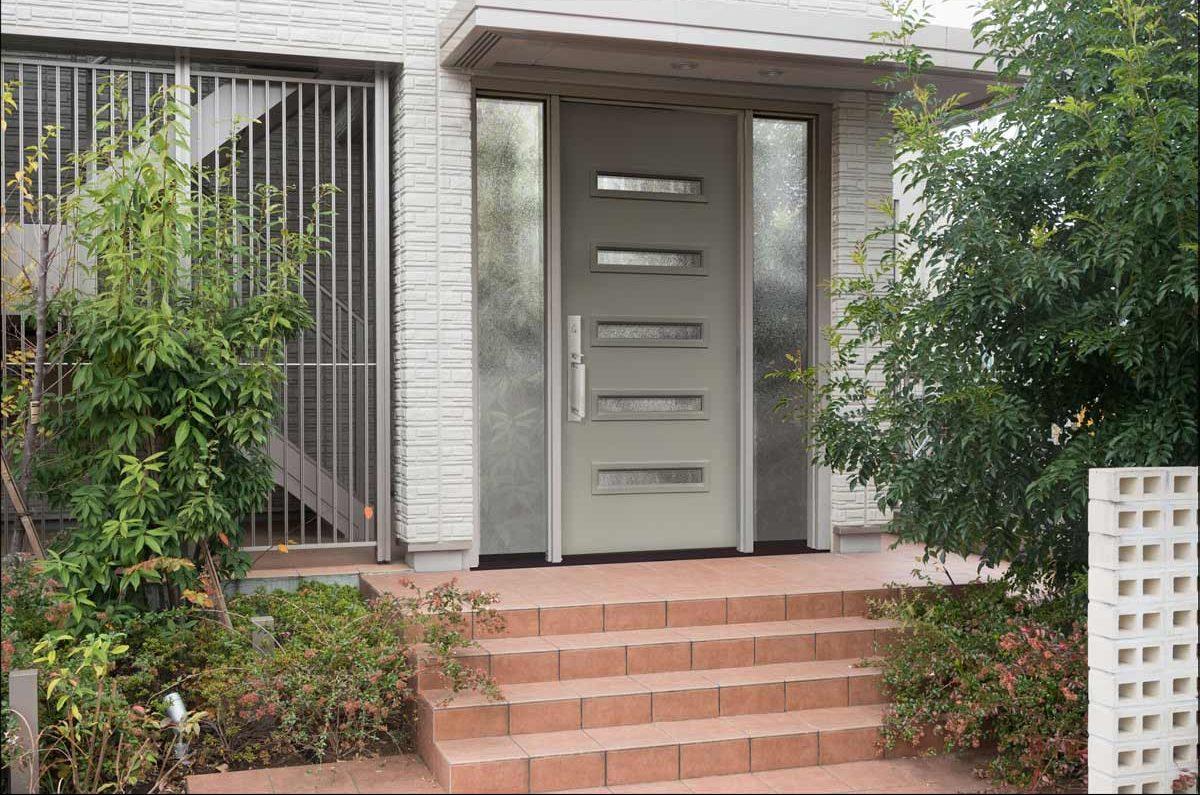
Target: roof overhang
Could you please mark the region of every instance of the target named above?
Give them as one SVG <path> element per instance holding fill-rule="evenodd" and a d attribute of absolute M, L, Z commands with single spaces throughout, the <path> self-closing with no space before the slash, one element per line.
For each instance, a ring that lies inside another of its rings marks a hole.
<path fill-rule="evenodd" d="M 804 11 L 712 0 L 462 0 L 440 25 L 440 58 L 442 65 L 486 74 L 516 67 L 526 70 L 532 67 L 714 80 L 780 86 L 837 89 L 879 89 L 877 79 L 891 71 L 886 65 L 866 65 L 863 59 L 884 49 L 870 34 L 891 27 L 889 20 L 846 14 Z M 996 71 L 990 63 L 979 63 L 980 54 L 968 29 L 932 25 L 921 30 L 914 39 L 933 59 L 931 74 L 944 90 L 967 93 L 967 104 L 982 98 Z"/>

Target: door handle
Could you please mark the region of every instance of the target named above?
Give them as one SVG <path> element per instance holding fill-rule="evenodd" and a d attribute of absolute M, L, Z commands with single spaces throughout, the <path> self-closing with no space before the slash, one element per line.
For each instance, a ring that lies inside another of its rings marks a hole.
<path fill-rule="evenodd" d="M 569 315 L 567 320 L 568 376 L 568 421 L 581 422 L 586 418 L 586 365 L 582 348 L 582 324 L 580 315 Z"/>

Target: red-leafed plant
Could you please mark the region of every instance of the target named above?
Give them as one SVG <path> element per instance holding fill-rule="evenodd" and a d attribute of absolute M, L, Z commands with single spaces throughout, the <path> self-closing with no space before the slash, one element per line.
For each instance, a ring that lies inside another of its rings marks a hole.
<path fill-rule="evenodd" d="M 1081 782 L 1086 771 L 1087 733 L 1087 648 L 1083 592 L 1079 586 L 1064 595 L 1012 593 L 1004 582 L 970 588 L 965 594 L 938 587 L 874 607 L 877 615 L 901 622 L 904 641 L 895 645 L 881 662 L 884 681 L 895 700 L 886 717 L 883 734 L 886 745 L 912 744 L 938 751 L 987 750 L 990 758 L 982 772 L 991 779 L 1028 789 L 1068 787 Z"/>

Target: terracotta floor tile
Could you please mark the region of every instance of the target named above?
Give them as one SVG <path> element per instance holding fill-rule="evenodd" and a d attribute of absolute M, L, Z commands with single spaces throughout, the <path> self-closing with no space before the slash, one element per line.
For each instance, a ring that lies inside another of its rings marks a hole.
<path fill-rule="evenodd" d="M 887 700 L 881 674 L 876 673 L 857 676 L 851 676 L 848 681 L 848 704 L 852 706 L 857 705 L 885 703 Z"/>
<path fill-rule="evenodd" d="M 735 738 L 711 742 L 682 744 L 679 750 L 679 777 L 684 778 L 692 778 L 750 772 L 750 747 L 748 738 Z"/>
<path fill-rule="evenodd" d="M 871 760 L 831 765 L 826 767 L 829 772 L 844 783 L 847 789 L 876 791 L 885 788 L 896 788 L 926 783 L 913 773 L 912 767 L 889 760 Z"/>
<path fill-rule="evenodd" d="M 524 759 L 527 755 L 510 736 L 443 741 L 439 742 L 436 746 L 448 764 L 453 765 L 488 761 Z"/>
<path fill-rule="evenodd" d="M 603 786 L 606 777 L 605 756 L 603 752 L 598 751 L 593 753 L 587 753 L 531 758 L 529 765 L 529 787 L 531 792 L 541 792 L 560 791 L 569 787 L 592 787 Z"/>
<path fill-rule="evenodd" d="M 188 792 L 200 795 L 222 795 L 238 793 L 246 793 L 250 795 L 275 792 L 268 771 L 264 770 L 251 770 L 190 776 L 187 780 Z"/>
<path fill-rule="evenodd" d="M 599 744 L 588 734 L 580 729 L 575 731 L 560 731 L 514 736 L 514 741 L 531 757 L 597 752 L 602 750 Z"/>
<path fill-rule="evenodd" d="M 666 604 L 662 601 L 653 601 L 622 604 L 606 604 L 604 610 L 604 631 L 611 631 L 661 628 L 666 626 Z"/>
<path fill-rule="evenodd" d="M 671 745 L 675 742 L 658 726 L 642 724 L 625 726 L 602 727 L 586 729 L 585 732 L 603 748 L 607 750 L 617 750 L 631 748 Z"/>
<path fill-rule="evenodd" d="M 843 783 L 823 768 L 814 766 L 757 772 L 753 774 L 777 793 L 842 793 L 846 790 Z"/>
<path fill-rule="evenodd" d="M 720 715 L 725 716 L 782 712 L 786 709 L 785 683 L 781 682 L 776 683 L 729 686 L 721 686 L 720 691 Z"/>
<path fill-rule="evenodd" d="M 667 602 L 667 626 L 673 627 L 680 626 L 718 625 L 726 623 L 726 598 L 691 600 L 675 600 Z"/>
<path fill-rule="evenodd" d="M 668 721 L 655 725 L 676 743 L 699 743 L 744 738 L 748 736 L 747 729 L 735 720 L 714 718 Z"/>
<path fill-rule="evenodd" d="M 843 615 L 843 597 L 840 591 L 805 594 L 789 594 L 786 601 L 786 618 L 791 619 L 806 619 L 839 617 Z"/>
<path fill-rule="evenodd" d="M 856 630 L 858 631 L 818 633 L 815 638 L 815 659 L 820 660 L 845 659 L 871 656 L 874 652 L 874 630 Z"/>
<path fill-rule="evenodd" d="M 640 795 L 656 793 L 679 793 L 684 791 L 677 780 L 670 781 L 660 781 L 637 784 L 610 786 L 608 791 L 612 793 L 619 793 L 623 795 Z"/>
<path fill-rule="evenodd" d="M 509 705 L 508 734 L 521 735 L 545 732 L 556 732 L 568 730 L 577 730 L 581 728 L 581 702 L 579 697 L 553 701 L 534 701 Z"/>
<path fill-rule="evenodd" d="M 647 674 L 671 671 L 683 671 L 691 669 L 691 643 L 682 640 L 677 642 L 648 645 L 632 646 L 627 648 L 627 666 L 629 675 Z"/>
<path fill-rule="evenodd" d="M 786 710 L 793 711 L 848 706 L 848 684 L 845 678 L 830 679 L 788 682 L 786 686 Z"/>
<path fill-rule="evenodd" d="M 568 607 L 542 607 L 540 617 L 540 630 L 542 635 L 593 633 L 603 631 L 603 604 Z"/>
<path fill-rule="evenodd" d="M 559 679 L 559 651 L 547 651 L 512 654 L 493 654 L 491 664 L 491 675 L 499 685 L 548 681 Z"/>
<path fill-rule="evenodd" d="M 852 728 L 862 728 L 876 726 L 881 722 L 883 713 L 883 705 L 865 705 L 847 708 L 823 709 L 806 710 L 802 718 L 820 730 L 834 730 Z"/>
<path fill-rule="evenodd" d="M 696 793 L 711 793 L 715 795 L 746 793 L 752 795 L 775 792 L 766 783 L 752 774 L 742 773 L 743 774 L 722 775 L 681 780 L 681 784 L 687 787 L 688 791 Z"/>
<path fill-rule="evenodd" d="M 786 616 L 786 597 L 782 594 L 777 595 L 745 597 L 732 597 L 728 599 L 727 612 L 727 622 L 731 624 L 784 620 Z"/>
<path fill-rule="evenodd" d="M 660 692 L 655 692 L 652 697 L 652 720 L 657 722 L 709 718 L 716 718 L 719 714 L 719 692 L 716 687 L 705 689 L 696 689 Z"/>
<path fill-rule="evenodd" d="M 730 668 L 753 665 L 754 657 L 754 638 L 739 638 L 723 640 L 697 640 L 692 643 L 692 666 L 696 670 L 722 668 Z"/>
<path fill-rule="evenodd" d="M 477 639 L 490 638 L 535 636 L 539 634 L 539 611 L 535 608 L 528 609 L 508 610 L 497 611 L 497 617 L 502 620 L 495 626 L 486 627 L 481 624 L 474 626 L 474 635 Z"/>
<path fill-rule="evenodd" d="M 649 693 L 650 689 L 637 678 L 626 676 L 575 679 L 562 682 L 563 686 L 580 697 L 591 697 L 621 695 L 640 693 Z"/>
<path fill-rule="evenodd" d="M 389 756 L 347 763 L 347 767 L 359 793 L 440 793 L 444 790 L 438 785 L 432 773 L 419 758 L 411 754 L 396 756 Z"/>
<path fill-rule="evenodd" d="M 273 791 L 283 793 L 352 793 L 357 791 L 354 781 L 343 765 L 336 763 L 303 767 L 274 768 L 268 771 Z"/>
<path fill-rule="evenodd" d="M 642 724 L 651 722 L 652 696 L 648 693 L 582 698 L 581 724 L 584 729 Z"/>
<path fill-rule="evenodd" d="M 823 766 L 855 761 L 875 759 L 882 760 L 883 750 L 879 746 L 879 733 L 877 727 L 820 731 L 819 736 L 819 750 L 818 763 Z"/>
<path fill-rule="evenodd" d="M 808 634 L 802 635 L 791 635 L 760 637 L 755 638 L 755 664 L 758 665 L 787 662 L 800 662 L 814 659 L 815 641 L 813 635 Z"/>
<path fill-rule="evenodd" d="M 612 646 L 601 648 L 564 649 L 559 652 L 559 664 L 558 675 L 562 680 L 624 676 L 628 671 L 628 661 L 627 646 Z"/>
<path fill-rule="evenodd" d="M 455 792 L 521 793 L 529 791 L 529 762 L 526 758 L 518 760 L 501 760 L 453 766 L 450 771 L 450 791 Z"/>
<path fill-rule="evenodd" d="M 677 779 L 679 771 L 679 752 L 676 746 L 670 745 L 658 747 L 645 747 L 611 750 L 606 753 L 606 784 L 611 787 L 629 784 L 670 781 Z"/>
<path fill-rule="evenodd" d="M 751 770 L 755 772 L 813 765 L 817 764 L 819 743 L 818 736 L 815 732 L 804 734 L 783 734 L 768 736 L 756 736 L 751 738 Z"/>

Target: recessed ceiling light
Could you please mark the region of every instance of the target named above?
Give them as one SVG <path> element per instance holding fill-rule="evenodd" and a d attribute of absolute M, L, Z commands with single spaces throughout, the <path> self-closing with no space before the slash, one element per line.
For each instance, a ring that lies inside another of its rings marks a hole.
<path fill-rule="evenodd" d="M 775 78 L 779 77 L 783 74 L 783 70 L 776 68 L 767 68 L 759 70 L 760 76 L 768 78 Z"/>
<path fill-rule="evenodd" d="M 680 61 L 671 63 L 671 68 L 680 71 L 688 71 L 695 70 L 700 65 L 696 62 L 692 61 Z"/>

